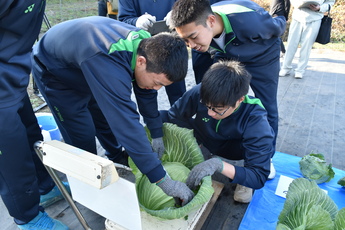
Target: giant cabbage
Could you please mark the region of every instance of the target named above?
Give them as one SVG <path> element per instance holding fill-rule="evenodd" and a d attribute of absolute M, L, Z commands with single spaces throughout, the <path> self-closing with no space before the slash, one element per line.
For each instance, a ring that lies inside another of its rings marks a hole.
<path fill-rule="evenodd" d="M 165 194 L 159 187 L 151 183 L 146 176 L 140 173 L 140 175 L 137 179 L 136 188 L 138 195 L 138 199 L 140 207 L 148 213 L 154 216 L 164 219 L 178 219 L 187 216 L 191 211 L 196 209 L 208 201 L 211 197 L 214 191 L 213 190 L 211 178 L 210 176 L 204 178 L 200 187 L 194 197 L 189 203 L 182 207 L 176 206 L 174 198 Z M 164 162 L 163 165 L 166 170 L 172 179 L 180 181 L 185 182 L 188 176 L 190 170 L 182 164 L 178 162 Z"/>
<path fill-rule="evenodd" d="M 334 222 L 334 230 L 344 230 L 345 228 L 345 208 L 342 208 L 337 214 L 335 219 Z"/>
<path fill-rule="evenodd" d="M 163 123 L 163 134 L 164 132 L 163 140 L 165 148 L 165 151 L 161 159 L 163 163 L 164 162 L 179 162 L 186 166 L 187 168 L 192 169 L 196 165 L 204 161 L 204 158 L 200 149 L 193 134 L 193 130 L 188 129 L 179 127 L 177 125 L 169 123 Z M 147 134 L 150 141 L 152 141 L 149 131 L 146 129 Z"/>
<path fill-rule="evenodd" d="M 328 195 L 318 187 L 315 181 L 310 181 L 304 178 L 298 178 L 291 183 L 289 187 L 283 209 L 278 218 L 277 230 L 286 230 L 291 229 L 302 230 L 306 229 L 321 230 L 329 230 L 334 229 L 334 220 L 338 212 L 338 207 Z"/>
<path fill-rule="evenodd" d="M 190 212 L 199 208 L 204 204 L 209 201 L 214 191 L 212 184 L 211 176 L 204 177 L 200 186 L 195 192 L 195 196 L 189 203 L 182 207 L 176 207 L 173 197 L 168 196 L 157 186 L 151 183 L 146 176 L 142 174 L 131 159 L 129 159 L 129 164 L 136 178 L 136 187 L 140 208 L 153 216 L 164 219 L 178 219 L 187 216 Z M 193 131 L 185 128 L 181 128 L 171 123 L 163 123 L 163 140 L 165 148 L 165 151 L 161 159 L 164 167 L 172 179 L 185 182 L 191 169 L 196 165 L 204 161 L 204 158 L 193 134 Z M 150 134 L 147 128 L 146 129 L 147 135 L 149 140 L 152 141 Z"/>
<path fill-rule="evenodd" d="M 323 155 L 324 154 L 318 154 L 312 153 L 303 157 L 299 162 L 300 170 L 304 177 L 309 178 L 307 179 L 313 180 L 318 184 L 330 181 L 334 176 L 335 174 L 332 168 L 332 164 L 327 164 Z"/>

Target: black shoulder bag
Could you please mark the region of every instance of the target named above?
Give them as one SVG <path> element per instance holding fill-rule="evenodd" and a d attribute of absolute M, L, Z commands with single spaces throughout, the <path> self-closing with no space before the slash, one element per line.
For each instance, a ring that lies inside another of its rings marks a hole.
<path fill-rule="evenodd" d="M 330 16 L 330 4 L 329 7 L 328 14 L 323 16 L 321 23 L 319 31 L 317 36 L 316 41 L 317 42 L 321 44 L 326 44 L 330 42 L 331 35 L 331 31 L 332 21 L 333 20 Z"/>

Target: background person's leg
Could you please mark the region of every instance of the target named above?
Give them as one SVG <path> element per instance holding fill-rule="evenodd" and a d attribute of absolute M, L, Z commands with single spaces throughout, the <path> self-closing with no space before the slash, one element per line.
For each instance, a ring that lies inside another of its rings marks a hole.
<path fill-rule="evenodd" d="M 24 107 L 24 102 L 22 101 L 14 106 L 9 107 L 0 113 L 0 187 L 0 194 L 9 213 L 15 220 L 16 224 L 23 224 L 30 221 L 37 216 L 39 209 L 39 205 L 40 195 L 38 186 L 38 182 L 36 174 L 36 168 L 32 156 L 32 147 L 29 142 L 28 137 L 28 131 L 23 123 L 19 111 Z"/>
<path fill-rule="evenodd" d="M 301 23 L 293 19 L 290 25 L 290 26 L 287 44 L 285 56 L 283 62 L 279 76 L 284 76 L 288 74 L 282 74 L 281 73 L 290 71 L 292 68 L 292 62 L 298 48 L 299 43 L 301 38 L 302 28 Z"/>
<path fill-rule="evenodd" d="M 107 16 L 107 8 L 106 1 L 104 0 L 99 0 L 98 3 L 98 16 Z"/>
<path fill-rule="evenodd" d="M 106 151 L 105 155 L 109 158 L 108 159 L 118 163 L 124 164 L 124 162 L 127 166 L 127 157 L 128 157 L 122 149 L 122 146 L 118 143 L 116 138 L 113 133 L 107 121 L 94 98 L 91 98 L 88 107 L 92 116 L 94 124 L 95 124 L 96 131 L 96 135 L 101 145 Z"/>
<path fill-rule="evenodd" d="M 45 167 L 33 148 L 35 142 L 43 139 L 40 128 L 37 123 L 37 119 L 32 109 L 31 103 L 27 95 L 23 100 L 23 107 L 17 112 L 21 118 L 21 120 L 26 128 L 27 136 L 29 142 L 29 146 L 32 154 L 32 158 L 35 165 L 36 174 L 37 180 L 38 178 L 39 190 L 40 194 L 42 195 L 46 194 L 51 191 L 55 184 L 47 171 Z"/>
<path fill-rule="evenodd" d="M 320 28 L 321 20 L 317 20 L 319 21 L 315 21 L 308 23 L 306 23 L 302 33 L 301 36 L 300 44 L 301 46 L 300 51 L 300 55 L 297 67 L 295 71 L 295 77 L 298 78 L 302 78 L 303 76 L 308 63 L 312 47 L 318 34 L 319 28 Z"/>

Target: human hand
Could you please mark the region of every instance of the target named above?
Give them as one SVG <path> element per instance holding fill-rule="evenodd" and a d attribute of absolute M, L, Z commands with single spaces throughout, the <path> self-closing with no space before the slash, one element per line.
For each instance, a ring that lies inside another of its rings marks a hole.
<path fill-rule="evenodd" d="M 169 27 L 170 26 L 171 18 L 171 11 L 169 11 L 163 20 L 165 21 L 167 26 Z"/>
<path fill-rule="evenodd" d="M 149 30 L 147 29 L 152 26 L 156 21 L 156 17 L 153 16 L 149 14 L 146 13 L 142 15 L 137 19 L 136 26 L 137 27 L 145 30 Z"/>
<path fill-rule="evenodd" d="M 183 206 L 190 202 L 194 196 L 194 193 L 189 189 L 185 183 L 178 181 L 172 180 L 167 173 L 166 175 L 162 180 L 155 184 L 158 186 L 162 189 L 164 193 L 165 193 L 169 196 L 171 196 L 178 200 L 182 201 L 182 206 Z"/>
<path fill-rule="evenodd" d="M 193 190 L 199 185 L 201 180 L 206 176 L 210 176 L 214 174 L 217 170 L 217 172 L 222 172 L 223 168 L 223 163 L 221 159 L 219 158 L 212 158 L 210 159 L 205 161 L 195 166 L 191 171 L 187 179 L 186 183 L 189 188 Z"/>
<path fill-rule="evenodd" d="M 165 150 L 165 149 L 162 137 L 158 137 L 160 138 L 156 138 L 152 139 L 152 148 L 154 152 L 158 153 L 158 157 L 160 160 L 162 156 Z"/>
<path fill-rule="evenodd" d="M 313 11 L 319 11 L 320 9 L 320 5 L 318 4 L 311 4 L 309 5 L 309 9 L 311 9 Z"/>

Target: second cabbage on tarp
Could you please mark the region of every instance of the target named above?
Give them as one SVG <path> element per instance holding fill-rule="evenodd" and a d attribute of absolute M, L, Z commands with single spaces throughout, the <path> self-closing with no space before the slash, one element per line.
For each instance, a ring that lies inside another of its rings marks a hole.
<path fill-rule="evenodd" d="M 341 230 L 345 229 L 345 207 L 338 211 L 338 208 L 335 202 L 322 190 L 318 186 L 315 181 L 310 181 L 304 178 L 296 178 L 289 186 L 283 209 L 280 214 L 278 219 L 279 219 L 276 230 L 302 230 L 306 229 L 315 230 Z"/>
<path fill-rule="evenodd" d="M 212 181 L 210 176 L 205 177 L 197 191 L 194 191 L 195 197 L 186 205 L 182 207 L 176 207 L 173 197 L 167 196 L 157 185 L 150 183 L 147 177 L 140 172 L 131 159 L 128 162 L 136 178 L 136 188 L 140 207 L 148 213 L 154 216 L 164 219 L 178 219 L 187 216 L 192 211 L 197 209 L 210 200 L 214 192 L 212 185 Z M 165 150 L 161 160 L 165 169 L 173 180 L 185 182 L 191 169 L 196 165 L 204 161 L 204 158 L 193 134 L 193 131 L 185 128 L 181 128 L 173 124 L 168 123 L 164 123 L 163 128 L 163 139 Z M 150 141 L 151 139 L 148 129 L 146 129 L 147 134 Z"/>

